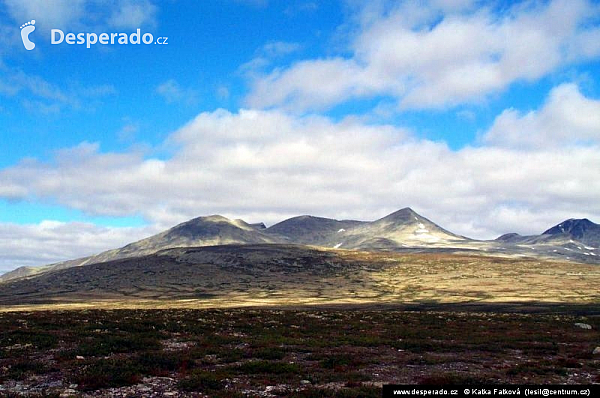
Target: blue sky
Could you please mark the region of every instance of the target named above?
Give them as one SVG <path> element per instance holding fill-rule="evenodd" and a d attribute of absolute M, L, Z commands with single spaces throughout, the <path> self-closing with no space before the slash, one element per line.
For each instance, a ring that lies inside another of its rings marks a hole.
<path fill-rule="evenodd" d="M 298 214 L 371 220 L 408 205 L 452 231 L 477 238 L 492 238 L 503 232 L 538 233 L 570 216 L 600 220 L 600 85 L 600 4 L 596 1 L 576 0 L 479 2 L 467 0 L 393 1 L 311 1 L 239 0 L 199 1 L 1 0 L 0 15 L 0 271 L 81 256 L 124 244 L 198 215 L 217 214 L 270 224 Z M 167 45 L 74 45 L 50 43 L 50 29 L 76 33 L 132 33 L 138 29 L 155 37 L 168 37 Z M 37 45 L 29 52 L 22 43 L 20 26 L 34 19 L 36 28 L 28 37 Z"/>

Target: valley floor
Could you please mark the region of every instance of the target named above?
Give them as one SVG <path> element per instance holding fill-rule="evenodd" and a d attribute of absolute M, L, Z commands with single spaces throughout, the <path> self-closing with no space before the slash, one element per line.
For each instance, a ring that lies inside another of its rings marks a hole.
<path fill-rule="evenodd" d="M 404 253 L 327 250 L 294 246 L 263 245 L 259 246 L 222 246 L 171 250 L 162 254 L 71 268 L 29 279 L 0 283 L 0 311 L 44 309 L 125 308 L 218 308 L 255 306 L 357 304 L 457 303 L 535 302 L 600 305 L 600 266 L 529 258 L 443 253 Z"/>

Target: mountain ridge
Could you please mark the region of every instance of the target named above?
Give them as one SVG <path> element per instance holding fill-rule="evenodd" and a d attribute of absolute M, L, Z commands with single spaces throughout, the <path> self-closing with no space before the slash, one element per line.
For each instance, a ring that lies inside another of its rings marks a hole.
<path fill-rule="evenodd" d="M 597 247 L 600 240 L 600 225 L 594 223 L 586 218 L 581 219 L 568 219 L 545 231 L 542 235 L 554 235 L 563 236 Z"/>
<path fill-rule="evenodd" d="M 600 243 L 600 226 L 587 219 L 568 219 L 548 229 L 539 235 L 524 236 L 513 233 L 505 234 L 492 241 L 476 240 L 452 233 L 419 214 L 408 206 L 373 221 L 342 220 L 306 215 L 289 218 L 267 228 L 263 223 L 250 224 L 240 219 L 229 219 L 219 215 L 201 216 L 178 224 L 167 230 L 116 249 L 108 250 L 95 255 L 38 267 L 21 267 L 0 276 L 0 282 L 39 275 L 44 273 L 67 268 L 148 255 L 171 248 L 214 246 L 236 244 L 254 245 L 259 244 L 298 244 L 328 248 L 372 251 L 385 250 L 398 251 L 412 249 L 444 249 L 462 251 L 466 250 L 500 254 L 509 253 L 525 256 L 543 255 L 585 262 L 600 263 L 600 251 L 596 253 Z"/>

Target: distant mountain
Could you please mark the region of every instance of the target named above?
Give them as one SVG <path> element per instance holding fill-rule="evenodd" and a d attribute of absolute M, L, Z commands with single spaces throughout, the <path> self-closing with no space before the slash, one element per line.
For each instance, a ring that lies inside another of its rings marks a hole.
<path fill-rule="evenodd" d="M 94 256 L 38 267 L 22 267 L 0 276 L 0 282 L 33 276 L 62 269 L 150 255 L 166 249 L 226 245 L 286 244 L 309 245 L 338 249 L 356 249 L 368 251 L 389 250 L 393 251 L 417 249 L 421 251 L 477 251 L 495 254 L 555 258 L 584 262 L 600 263 L 600 226 L 586 219 L 577 220 L 573 219 L 567 220 L 549 229 L 540 235 L 524 236 L 513 233 L 503 235 L 493 241 L 477 241 L 448 231 L 409 208 L 404 208 L 377 220 L 370 222 L 350 220 L 338 220 L 307 215 L 291 218 L 267 228 L 263 223 L 249 224 L 241 220 L 233 220 L 217 215 L 195 218 L 156 235 L 127 245 L 121 248 L 107 251 Z"/>
<path fill-rule="evenodd" d="M 150 254 L 163 249 L 179 247 L 208 246 L 232 244 L 244 244 L 277 243 L 281 241 L 279 238 L 265 234 L 256 227 L 241 220 L 231 220 L 225 217 L 217 215 L 203 217 L 199 217 L 180 224 L 164 232 L 128 245 L 118 250 L 104 253 L 112 260 L 119 258 Z"/>
<path fill-rule="evenodd" d="M 539 235 L 535 235 L 523 236 L 516 233 L 511 233 L 505 234 L 497 238 L 495 241 L 519 244 L 540 245 L 560 245 L 584 249 L 576 244 L 578 243 L 587 246 L 587 250 L 600 248 L 600 225 L 594 223 L 587 219 L 568 219 L 550 228 Z"/>
<path fill-rule="evenodd" d="M 496 241 L 512 243 L 521 242 L 527 239 L 529 237 L 521 235 L 517 233 L 506 233 L 496 238 Z"/>
<path fill-rule="evenodd" d="M 555 237 L 565 237 L 585 244 L 596 248 L 600 248 L 600 225 L 590 221 L 591 220 L 585 219 L 568 219 L 545 231 L 542 235 L 551 235 Z"/>
<path fill-rule="evenodd" d="M 260 231 L 260 226 L 255 226 L 248 224 L 241 220 L 233 220 L 217 215 L 199 217 L 180 224 L 166 231 L 150 237 L 127 245 L 122 248 L 106 251 L 96 255 L 75 260 L 71 260 L 41 267 L 22 267 L 0 276 L 0 282 L 45 272 L 121 259 L 148 255 L 164 249 L 182 247 L 209 246 L 235 244 L 249 244 L 276 243 L 284 241 L 275 235 L 268 235 Z"/>
<path fill-rule="evenodd" d="M 262 222 L 258 223 L 256 223 L 248 224 L 252 227 L 259 230 L 263 230 L 267 228 L 265 224 Z"/>
<path fill-rule="evenodd" d="M 367 223 L 359 221 L 349 220 L 340 221 L 333 219 L 305 215 L 291 218 L 269 227 L 266 231 L 268 233 L 279 235 L 291 242 L 299 244 L 315 245 L 329 247 L 335 245 L 339 240 L 336 236 L 346 231 Z"/>
<path fill-rule="evenodd" d="M 467 238 L 451 233 L 424 217 L 418 214 L 410 208 L 404 208 L 378 220 L 355 227 L 346 231 L 338 237 L 339 241 L 337 246 L 343 248 L 361 249 L 365 250 L 372 249 L 387 249 L 407 247 L 450 245 L 462 243 L 468 240 Z"/>
<path fill-rule="evenodd" d="M 378 220 L 371 222 L 348 220 L 343 221 L 306 215 L 292 218 L 279 223 L 267 229 L 266 233 L 275 233 L 294 243 L 346 249 L 377 250 L 391 250 L 404 247 L 427 246 L 463 242 L 466 238 L 453 234 L 418 214 L 409 208 L 404 208 Z"/>

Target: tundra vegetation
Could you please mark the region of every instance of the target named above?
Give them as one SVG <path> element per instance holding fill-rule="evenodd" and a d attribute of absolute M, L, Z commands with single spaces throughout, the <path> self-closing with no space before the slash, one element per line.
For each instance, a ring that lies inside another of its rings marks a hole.
<path fill-rule="evenodd" d="M 559 311 L 537 306 L 523 307 L 521 313 L 504 312 L 501 306 L 491 305 L 467 309 L 463 307 L 417 306 L 402 309 L 358 307 L 348 308 L 321 308 L 153 309 L 18 311 L 0 313 L 0 394 L 11 396 L 143 396 L 150 391 L 175 396 L 233 397 L 237 396 L 342 397 L 379 397 L 383 383 L 439 384 L 514 383 L 600 383 L 600 355 L 592 353 L 600 341 L 600 318 L 594 305 L 564 306 Z"/>

